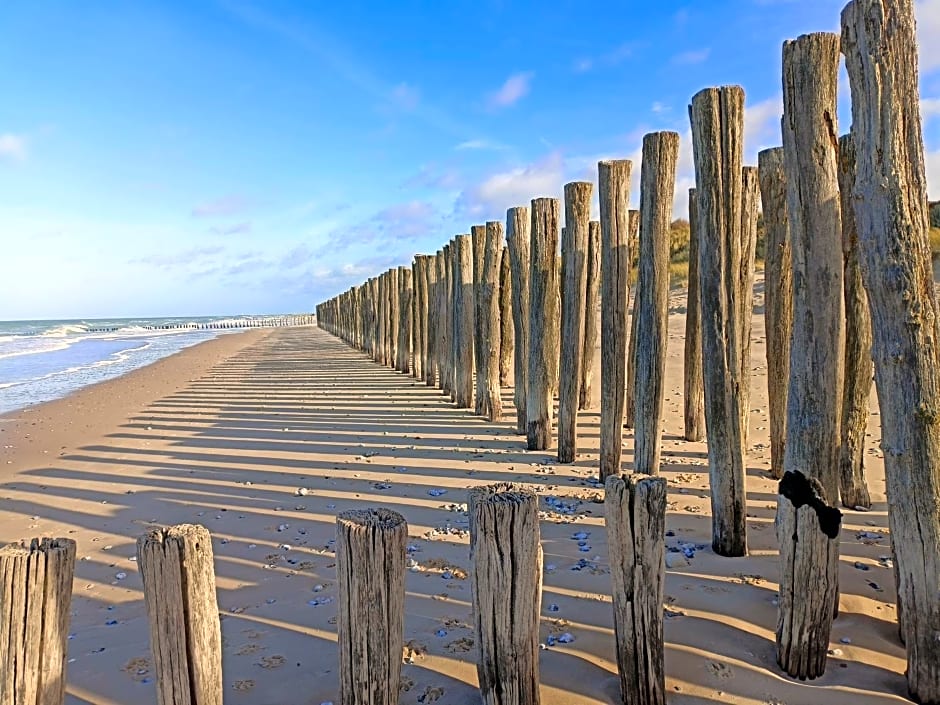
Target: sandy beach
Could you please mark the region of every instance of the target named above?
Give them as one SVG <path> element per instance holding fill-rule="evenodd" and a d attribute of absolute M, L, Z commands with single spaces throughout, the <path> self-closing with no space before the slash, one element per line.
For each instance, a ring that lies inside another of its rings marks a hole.
<path fill-rule="evenodd" d="M 5 542 L 42 535 L 74 538 L 78 544 L 68 668 L 68 703 L 106 705 L 156 701 L 141 584 L 134 560 L 136 538 L 152 524 L 201 523 L 212 532 L 222 629 L 225 702 L 252 705 L 312 704 L 336 701 L 334 522 L 341 510 L 380 505 L 401 511 L 409 522 L 414 569 L 407 574 L 405 639 L 412 661 L 404 666 L 402 703 L 478 703 L 471 622 L 467 522 L 461 510 L 469 486 L 500 481 L 523 482 L 574 507 L 572 515 L 548 511 L 540 527 L 545 556 L 541 638 L 569 633 L 574 641 L 541 650 L 542 699 L 546 705 L 582 705 L 619 702 L 601 492 L 589 480 L 596 475 L 599 408 L 580 414 L 580 457 L 574 465 L 556 465 L 553 452 L 529 452 L 513 430 L 512 389 L 502 389 L 506 421 L 495 425 L 449 404 L 439 391 L 377 364 L 317 328 L 303 327 L 223 335 L 128 375 L 0 419 L 0 538 Z M 893 576 L 881 557 L 890 556 L 876 401 L 872 399 L 866 466 L 874 506 L 867 512 L 845 511 L 841 540 L 840 603 L 826 676 L 809 684 L 789 680 L 776 667 L 774 643 L 778 565 L 774 526 L 776 483 L 770 479 L 763 316 L 757 296 L 753 328 L 748 496 L 749 557 L 720 558 L 711 552 L 706 445 L 682 440 L 682 351 L 685 292 L 672 291 L 662 474 L 669 480 L 668 547 L 686 547 L 693 557 L 670 552 L 666 583 L 666 662 L 669 703 L 698 703 L 871 705 L 906 702 L 904 650 L 897 638 Z M 581 551 L 572 534 L 589 531 L 588 550 Z M 625 431 L 625 469 L 631 462 L 632 434 Z"/>

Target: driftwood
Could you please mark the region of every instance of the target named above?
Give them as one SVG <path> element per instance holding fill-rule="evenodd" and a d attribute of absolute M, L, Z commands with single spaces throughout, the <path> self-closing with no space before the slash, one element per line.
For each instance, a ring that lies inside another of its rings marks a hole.
<path fill-rule="evenodd" d="M 690 226 L 689 263 L 684 350 L 684 436 L 686 440 L 697 442 L 703 440 L 705 435 L 704 392 L 702 349 L 702 327 L 698 275 L 699 243 L 700 237 L 698 231 L 697 200 L 694 188 L 689 190 L 689 222 Z"/>
<path fill-rule="evenodd" d="M 512 281 L 512 312 L 514 328 L 514 402 L 517 418 L 516 427 L 517 433 L 527 434 L 526 398 L 527 390 L 529 342 L 528 328 L 529 322 L 530 216 L 528 207 L 515 207 L 507 210 L 507 247 L 510 258 Z"/>

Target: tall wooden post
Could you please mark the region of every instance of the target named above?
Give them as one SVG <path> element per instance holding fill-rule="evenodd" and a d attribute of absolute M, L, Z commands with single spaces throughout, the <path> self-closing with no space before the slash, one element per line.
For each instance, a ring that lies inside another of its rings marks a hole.
<path fill-rule="evenodd" d="M 211 537 L 206 527 L 195 525 L 179 525 L 171 527 L 153 529 L 137 540 L 137 554 L 150 626 L 150 640 L 155 672 L 159 705 L 190 703 L 194 705 L 223 705 L 221 629 L 217 602 Z"/>
<path fill-rule="evenodd" d="M 500 355 L 499 378 L 500 386 L 509 386 L 513 367 L 514 347 L 514 325 L 512 315 L 512 299 L 513 295 L 510 256 L 507 246 L 501 245 L 500 270 L 499 303 L 500 315 Z"/>
<path fill-rule="evenodd" d="M 787 185 L 783 147 L 761 151 L 758 156 L 765 241 L 765 321 L 769 418 L 771 445 L 771 475 L 778 480 L 783 476 L 783 462 L 786 439 L 786 411 L 789 380 L 789 361 L 793 311 L 792 304 L 792 261 L 786 198 Z"/>
<path fill-rule="evenodd" d="M 477 311 L 479 336 L 477 340 L 480 350 L 478 359 L 480 366 L 477 373 L 478 390 L 482 385 L 482 391 L 480 411 L 489 421 L 496 422 L 501 420 L 502 414 L 499 375 L 501 344 L 499 286 L 503 233 L 503 223 L 498 221 L 488 221 L 485 226 L 484 243 L 484 255 L 481 274 L 479 307 Z"/>
<path fill-rule="evenodd" d="M 454 241 L 456 250 L 454 254 L 455 269 L 454 282 L 454 326 L 452 343 L 454 360 L 454 400 L 458 408 L 473 408 L 473 389 L 474 319 L 475 291 L 473 279 L 473 264 L 471 239 L 470 235 L 458 235 Z"/>
<path fill-rule="evenodd" d="M 586 267 L 586 291 L 584 321 L 584 343 L 582 355 L 581 378 L 578 410 L 586 410 L 591 407 L 594 387 L 596 349 L 599 341 L 600 269 L 601 246 L 600 225 L 599 221 L 590 221 L 589 225 Z"/>
<path fill-rule="evenodd" d="M 740 283 L 738 287 L 740 294 L 736 314 L 738 318 L 737 324 L 740 330 L 741 352 L 740 390 L 741 400 L 740 407 L 742 441 L 746 452 L 748 446 L 750 419 L 751 336 L 753 312 L 753 294 L 758 217 L 760 208 L 760 200 L 758 168 L 745 166 L 742 170 L 741 241 L 741 263 L 739 273 Z"/>
<path fill-rule="evenodd" d="M 477 668 L 483 702 L 487 705 L 538 705 L 540 701 L 538 636 L 541 590 L 542 554 L 540 539 L 537 496 L 529 490 L 506 484 L 472 488 L 468 494 L 470 529 L 471 592 L 476 633 L 479 646 Z"/>
<path fill-rule="evenodd" d="M 387 284 L 387 279 L 384 272 L 377 277 L 377 333 L 375 361 L 382 365 L 386 364 L 387 347 L 387 333 L 386 335 L 388 309 L 386 292 Z"/>
<path fill-rule="evenodd" d="M 66 688 L 66 660 L 76 545 L 72 539 L 32 539 L 29 545 L 11 544 L 0 548 L 0 702 L 4 705 L 60 705 L 64 703 Z"/>
<path fill-rule="evenodd" d="M 687 441 L 699 442 L 705 437 L 704 395 L 702 348 L 702 327 L 698 276 L 699 264 L 699 241 L 696 192 L 693 187 L 689 192 L 689 222 L 690 226 L 689 263 L 684 351 L 684 436 Z"/>
<path fill-rule="evenodd" d="M 632 163 L 625 159 L 598 162 L 600 215 L 602 244 L 601 275 L 603 289 L 601 297 L 601 382 L 600 477 L 604 479 L 620 472 L 622 453 L 622 433 L 625 395 L 627 319 L 630 259 L 629 244 L 629 194 Z"/>
<path fill-rule="evenodd" d="M 581 372 L 584 341 L 584 324 L 586 284 L 586 263 L 591 200 L 593 185 L 589 182 L 572 182 L 564 186 L 566 227 L 562 230 L 561 288 L 561 320 L 559 369 L 558 460 L 562 463 L 571 463 L 577 458 L 577 416 L 580 397 Z"/>
<path fill-rule="evenodd" d="M 838 494 L 838 457 L 844 342 L 841 229 L 838 183 L 836 112 L 839 39 L 835 34 L 817 33 L 783 43 L 784 100 L 783 137 L 787 183 L 787 198 L 794 267 L 793 305 L 794 311 L 787 417 L 787 436 L 784 470 L 807 476 L 825 504 L 835 504 Z M 824 674 L 832 619 L 837 605 L 839 539 L 825 534 L 815 508 L 780 494 L 776 522 L 781 561 L 780 599 L 777 629 L 777 661 L 793 677 L 814 678 Z"/>
<path fill-rule="evenodd" d="M 875 377 L 880 406 L 890 527 L 897 559 L 901 630 L 907 650 L 907 680 L 910 699 L 934 705 L 940 702 L 940 570 L 940 401 L 940 337 L 930 258 L 924 151 L 919 108 L 918 61 L 913 2 L 909 0 L 854 0 L 842 12 L 842 46 L 852 90 L 852 130 L 857 160 L 854 196 L 862 274 L 871 307 Z"/>
<path fill-rule="evenodd" d="M 337 516 L 336 555 L 338 590 L 337 630 L 339 659 L 340 705 L 397 705 L 399 698 L 403 640 L 406 549 L 408 526 L 401 514 L 384 508 L 344 511 Z"/>
<path fill-rule="evenodd" d="M 704 89 L 694 96 L 690 108 L 696 178 L 698 229 L 700 235 L 699 280 L 702 314 L 704 375 L 712 517 L 712 547 L 720 556 L 746 555 L 746 508 L 744 454 L 741 420 L 740 378 L 742 351 L 735 313 L 740 296 L 741 235 L 743 115 L 744 93 L 739 86 Z"/>
<path fill-rule="evenodd" d="M 531 213 L 529 324 L 526 408 L 527 412 L 527 446 L 529 450 L 545 450 L 551 445 L 552 436 L 553 399 L 558 377 L 558 266 L 557 262 L 559 203 L 557 199 L 540 198 L 532 200 Z"/>
<path fill-rule="evenodd" d="M 400 329 L 401 325 L 401 303 L 398 268 L 392 268 L 388 271 L 389 283 L 388 290 L 389 300 L 389 326 L 388 330 L 389 342 L 389 357 L 387 365 L 393 369 L 397 368 L 399 357 Z"/>
<path fill-rule="evenodd" d="M 510 258 L 512 281 L 512 314 L 514 329 L 514 403 L 517 417 L 516 430 L 518 434 L 527 434 L 526 402 L 529 343 L 528 327 L 529 323 L 530 216 L 528 207 L 514 207 L 507 210 L 507 247 Z"/>
<path fill-rule="evenodd" d="M 640 474 L 609 477 L 606 482 L 605 515 L 610 557 L 616 650 L 623 702 L 639 705 L 666 705 L 663 622 L 665 521 L 667 490 L 666 479 Z"/>
<path fill-rule="evenodd" d="M 841 416 L 840 469 L 840 494 L 843 505 L 850 508 L 870 508 L 871 501 L 864 473 L 865 436 L 869 417 L 869 401 L 873 375 L 871 318 L 859 263 L 858 238 L 852 193 L 855 183 L 856 159 L 853 139 L 849 133 L 839 139 L 839 182 L 842 223 L 842 246 L 844 269 L 844 293 L 846 322 L 844 394 Z"/>
<path fill-rule="evenodd" d="M 416 255 L 412 265 L 412 278 L 413 286 L 412 305 L 413 329 L 412 340 L 413 344 L 411 374 L 417 379 L 423 379 L 425 362 L 424 358 L 425 350 L 424 334 L 426 330 L 426 306 L 427 302 L 425 286 L 426 282 L 424 267 L 426 258 L 422 255 Z"/>
<path fill-rule="evenodd" d="M 670 249 L 669 234 L 672 217 L 679 138 L 676 132 L 658 132 L 645 135 L 643 142 L 643 158 L 641 170 L 641 193 L 640 278 L 643 284 L 638 291 L 638 332 L 635 389 L 635 442 L 634 471 L 654 475 L 658 474 L 661 448 L 661 425 L 665 367 L 668 336 L 668 305 Z"/>
<path fill-rule="evenodd" d="M 483 365 L 482 324 L 482 275 L 484 263 L 486 240 L 486 225 L 475 225 L 470 228 L 471 232 L 473 297 L 473 370 L 475 382 L 474 403 L 475 414 L 484 415 L 484 384 L 480 374 Z"/>
<path fill-rule="evenodd" d="M 443 271 L 442 276 L 441 316 L 443 324 L 441 344 L 442 372 L 443 382 L 441 387 L 444 394 L 453 397 L 454 381 L 454 359 L 453 346 L 454 324 L 453 306 L 455 297 L 454 276 L 454 259 L 456 246 L 453 239 L 443 249 Z"/>
<path fill-rule="evenodd" d="M 640 214 L 639 210 L 629 210 L 630 248 L 632 263 L 631 268 L 636 267 L 636 280 L 630 316 L 630 333 L 628 343 L 625 397 L 624 427 L 634 428 L 635 422 L 635 388 L 638 334 L 638 323 L 637 306 L 641 287 L 640 274 L 638 265 L 640 246 Z"/>
<path fill-rule="evenodd" d="M 411 365 L 414 321 L 413 316 L 413 278 L 411 268 L 403 266 L 398 268 L 399 288 L 399 312 L 400 318 L 398 342 L 398 358 L 396 369 L 406 374 L 411 373 Z"/>
<path fill-rule="evenodd" d="M 439 372 L 439 346 L 441 322 L 439 318 L 439 304 L 438 299 L 440 295 L 439 262 L 442 253 L 439 249 L 435 255 L 429 256 L 426 268 L 426 288 L 428 296 L 427 317 L 427 324 L 425 334 L 427 348 L 426 352 L 427 358 L 425 369 L 425 383 L 429 386 L 433 386 L 437 383 Z"/>

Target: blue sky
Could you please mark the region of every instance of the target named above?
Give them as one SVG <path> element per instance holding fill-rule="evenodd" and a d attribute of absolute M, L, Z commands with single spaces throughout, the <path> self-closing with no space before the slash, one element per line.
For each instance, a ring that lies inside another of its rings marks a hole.
<path fill-rule="evenodd" d="M 105 2 L 5 2 L 0 30 L 0 267 L 0 319 L 258 313 L 311 310 L 316 303 L 393 265 L 408 264 L 416 252 L 432 252 L 474 223 L 505 218 L 505 209 L 538 196 L 560 196 L 566 180 L 594 179 L 598 158 L 634 158 L 634 203 L 638 202 L 639 149 L 644 132 L 676 129 L 682 137 L 676 216 L 684 215 L 692 171 L 686 108 L 692 94 L 706 86 L 741 83 L 747 92 L 746 159 L 755 164 L 757 150 L 779 144 L 781 43 L 806 31 L 837 31 L 842 0 L 744 0 L 701 2 L 512 2 L 508 0 L 372 3 L 211 1 Z M 940 199 L 940 12 L 940 0 L 917 0 L 922 66 L 921 91 L 932 193 Z M 847 86 L 843 86 L 839 129 L 848 130 Z"/>

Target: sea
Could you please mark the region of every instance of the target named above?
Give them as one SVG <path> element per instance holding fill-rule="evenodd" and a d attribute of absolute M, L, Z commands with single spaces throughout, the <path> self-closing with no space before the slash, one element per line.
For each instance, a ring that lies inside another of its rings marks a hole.
<path fill-rule="evenodd" d="M 0 321 L 0 414 L 63 397 L 85 386 L 117 377 L 173 354 L 185 348 L 250 325 L 255 319 L 251 317 L 200 317 L 196 318 L 166 318 Z M 207 324 L 221 327 L 206 329 Z"/>

